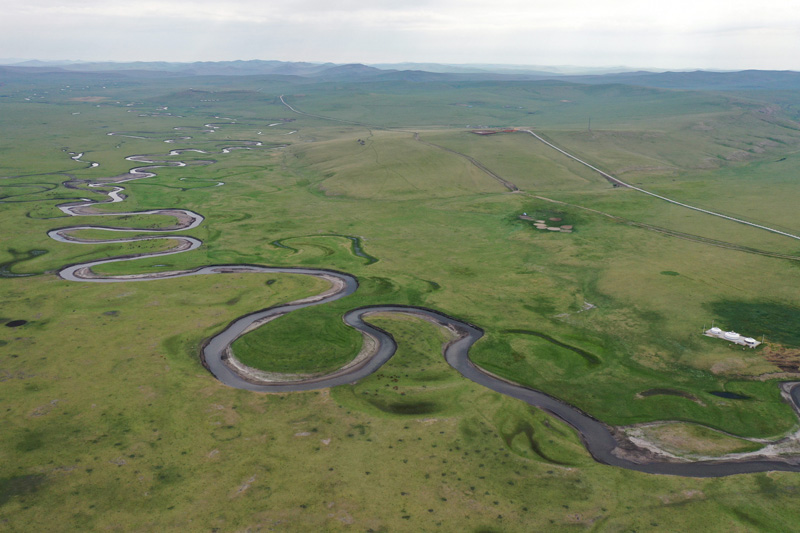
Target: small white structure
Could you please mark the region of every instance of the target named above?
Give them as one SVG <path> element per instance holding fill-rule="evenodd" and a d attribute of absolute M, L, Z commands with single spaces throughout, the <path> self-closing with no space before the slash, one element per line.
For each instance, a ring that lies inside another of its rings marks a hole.
<path fill-rule="evenodd" d="M 703 333 L 706 336 L 719 338 L 733 343 L 752 348 L 758 347 L 761 343 L 753 338 L 749 337 L 744 337 L 740 334 L 734 331 L 723 331 L 717 327 L 713 327 Z"/>

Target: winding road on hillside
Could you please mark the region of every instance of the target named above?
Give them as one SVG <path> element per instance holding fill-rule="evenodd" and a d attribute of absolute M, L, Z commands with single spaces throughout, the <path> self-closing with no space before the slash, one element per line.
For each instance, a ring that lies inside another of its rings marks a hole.
<path fill-rule="evenodd" d="M 258 311 L 239 318 L 203 344 L 201 358 L 208 370 L 221 382 L 232 387 L 262 392 L 287 392 L 311 390 L 356 382 L 374 372 L 395 354 L 397 344 L 390 334 L 365 322 L 375 313 L 412 315 L 452 331 L 454 338 L 442 347 L 446 361 L 467 379 L 494 391 L 524 401 L 561 419 L 577 431 L 590 454 L 600 463 L 655 474 L 707 477 L 778 470 L 800 472 L 800 456 L 750 457 L 742 459 L 693 462 L 674 461 L 647 453 L 622 436 L 619 432 L 575 407 L 542 392 L 505 380 L 478 367 L 469 358 L 469 349 L 485 334 L 479 327 L 431 309 L 392 305 L 381 305 L 354 309 L 344 314 L 344 322 L 364 335 L 364 347 L 351 363 L 330 374 L 292 381 L 265 379 L 259 371 L 246 367 L 236 360 L 229 347 L 234 340 L 263 323 L 301 308 L 328 303 L 354 293 L 358 287 L 358 280 L 350 274 L 330 270 L 238 264 L 205 266 L 191 270 L 112 276 L 101 275 L 91 271 L 94 266 L 144 257 L 152 257 L 190 251 L 202 245 L 201 240 L 173 233 L 197 227 L 204 219 L 196 212 L 180 209 L 167 209 L 122 213 L 109 213 L 96 210 L 96 204 L 124 202 L 123 189 L 118 183 L 155 176 L 154 169 L 165 166 L 186 166 L 181 162 L 160 160 L 150 156 L 136 156 L 129 159 L 150 165 L 135 168 L 120 176 L 95 180 L 70 180 L 64 185 L 106 195 L 103 201 L 86 200 L 58 205 L 62 212 L 70 216 L 153 215 L 172 215 L 178 220 L 173 227 L 159 230 L 80 225 L 51 230 L 47 235 L 61 242 L 88 244 L 123 242 L 168 238 L 178 243 L 172 249 L 133 256 L 122 256 L 65 266 L 57 274 L 64 279 L 77 282 L 110 283 L 140 282 L 189 276 L 236 273 L 287 273 L 313 276 L 328 281 L 330 288 L 316 295 Z M 101 229 L 109 231 L 154 234 L 118 239 L 90 240 L 75 236 L 73 232 L 84 229 Z M 790 383 L 785 387 L 796 409 L 800 409 L 800 386 Z M 112 191 L 97 191 L 96 187 L 112 187 Z"/>

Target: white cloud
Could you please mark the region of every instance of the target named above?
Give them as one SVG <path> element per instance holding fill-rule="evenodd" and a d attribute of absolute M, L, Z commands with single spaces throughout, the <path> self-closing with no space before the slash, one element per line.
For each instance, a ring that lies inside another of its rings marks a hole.
<path fill-rule="evenodd" d="M 463 61 L 600 65 L 617 64 L 672 67 L 767 68 L 800 68 L 800 16 L 791 1 L 774 1 L 759 4 L 737 0 L 674 0 L 667 3 L 632 0 L 491 0 L 370 0 L 295 0 L 291 2 L 268 0 L 119 1 L 81 0 L 70 1 L 30 0 L 5 6 L 0 25 L 0 47 L 6 55 L 49 58 L 109 54 L 108 58 L 166 60 L 264 58 L 348 61 Z"/>

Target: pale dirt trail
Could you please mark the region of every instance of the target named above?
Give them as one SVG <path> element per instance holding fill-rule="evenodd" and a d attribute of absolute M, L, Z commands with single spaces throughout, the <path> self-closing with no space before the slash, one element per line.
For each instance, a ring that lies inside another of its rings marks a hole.
<path fill-rule="evenodd" d="M 629 184 L 605 172 L 582 160 L 543 138 L 529 129 L 522 129 L 518 131 L 522 131 L 528 133 L 546 145 L 556 150 L 571 159 L 585 166 L 598 173 L 611 182 L 621 187 L 629 188 L 645 194 L 679 206 L 696 211 L 760 229 L 794 239 L 800 240 L 800 236 L 744 220 L 694 206 L 668 198 Z"/>

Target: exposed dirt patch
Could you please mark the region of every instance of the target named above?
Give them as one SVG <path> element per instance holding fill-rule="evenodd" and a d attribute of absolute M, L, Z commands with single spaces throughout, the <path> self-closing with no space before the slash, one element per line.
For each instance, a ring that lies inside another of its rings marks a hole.
<path fill-rule="evenodd" d="M 778 344 L 771 344 L 764 347 L 762 352 L 766 360 L 779 368 L 785 372 L 800 372 L 800 349 L 790 349 Z"/>
<path fill-rule="evenodd" d="M 683 503 L 689 500 L 698 499 L 705 499 L 705 494 L 699 490 L 683 490 L 683 491 L 666 495 L 659 496 L 659 499 L 666 505 Z"/>
<path fill-rule="evenodd" d="M 50 413 L 54 409 L 60 401 L 59 399 L 55 399 L 46 404 L 39 406 L 32 411 L 29 415 L 30 418 L 44 416 Z"/>
<path fill-rule="evenodd" d="M 93 103 L 105 101 L 109 99 L 108 97 L 98 96 L 86 96 L 84 97 L 76 97 L 70 98 L 71 101 L 84 102 L 93 102 Z"/>
<path fill-rule="evenodd" d="M 250 488 L 251 484 L 256 481 L 256 475 L 254 475 L 240 485 L 236 490 L 229 498 L 234 498 L 240 495 Z"/>

